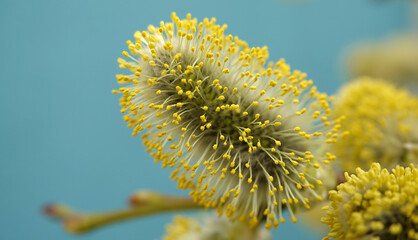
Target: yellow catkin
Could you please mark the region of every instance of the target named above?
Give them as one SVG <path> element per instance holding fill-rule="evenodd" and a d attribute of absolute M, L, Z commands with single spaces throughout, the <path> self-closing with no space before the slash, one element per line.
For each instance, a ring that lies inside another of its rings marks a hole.
<path fill-rule="evenodd" d="M 347 57 L 347 66 L 349 77 L 356 77 L 367 76 L 384 79 L 398 85 L 402 85 L 412 87 L 418 85 L 418 69 L 417 65 L 418 61 L 418 34 L 412 32 L 410 33 L 406 33 L 394 35 L 388 38 L 378 42 L 365 43 L 353 47 Z"/>
<path fill-rule="evenodd" d="M 252 236 L 252 239 L 263 240 L 271 240 L 271 236 L 270 233 L 262 229 L 257 229 L 251 230 L 244 224 L 240 222 L 232 223 L 225 218 L 220 218 L 210 215 L 202 217 L 187 217 L 178 215 L 174 217 L 173 222 L 166 226 L 166 234 L 163 236 L 162 240 L 177 240 L 181 239 L 186 240 L 211 240 L 218 239 L 239 240 L 248 238 L 248 236 Z"/>
<path fill-rule="evenodd" d="M 400 89 L 382 80 L 374 79 L 363 77 L 350 82 L 344 86 L 336 98 L 334 106 L 334 112 L 336 117 L 343 115 L 347 118 L 340 125 L 340 130 L 344 136 L 334 145 L 336 154 L 341 164 L 344 171 L 353 172 L 356 167 L 366 168 L 373 162 L 379 162 L 383 167 L 391 168 L 399 164 L 404 165 L 410 162 L 416 162 L 418 159 L 418 99 L 409 94 L 406 90 Z"/>
<path fill-rule="evenodd" d="M 322 222 L 330 226 L 331 230 L 326 239 L 418 239 L 418 203 L 417 199 L 418 191 L 418 169 L 412 164 L 408 167 L 402 167 L 398 166 L 392 170 L 382 169 L 378 163 L 373 163 L 367 172 L 357 168 L 356 173 L 351 175 L 347 173 L 345 175 L 347 182 L 340 184 L 337 189 L 329 192 L 330 206 L 324 208 L 327 212 L 327 216 L 321 219 Z"/>
<path fill-rule="evenodd" d="M 217 25 L 214 18 L 199 22 L 193 18 L 180 19 L 174 12 L 170 22 L 161 22 L 160 27 L 149 26 L 148 30 L 134 33 L 135 41 L 127 41 L 129 51 L 122 54 L 126 59 L 118 59 L 119 66 L 129 73 L 117 75 L 118 83 L 126 85 L 112 92 L 120 93 L 123 118 L 133 130 L 134 136 L 143 131 L 142 140 L 151 156 L 164 167 L 174 168 L 171 178 L 177 182 L 179 188 L 191 190 L 190 194 L 197 203 L 208 208 L 218 207 L 218 213 L 234 220 L 240 220 L 254 227 L 265 221 L 265 228 L 276 228 L 279 222 L 283 223 L 282 208 L 288 208 L 292 222 L 297 222 L 292 210 L 301 206 L 309 207 L 309 198 L 313 202 L 322 199 L 318 183 L 321 177 L 321 165 L 336 159 L 333 155 L 319 150 L 324 145 L 333 144 L 339 137 L 336 121 L 330 120 L 330 97 L 319 92 L 305 73 L 291 69 L 284 59 L 267 64 L 268 52 L 266 47 L 252 47 L 237 37 L 225 34 L 226 25 Z M 307 173 L 302 178 L 300 173 Z"/>

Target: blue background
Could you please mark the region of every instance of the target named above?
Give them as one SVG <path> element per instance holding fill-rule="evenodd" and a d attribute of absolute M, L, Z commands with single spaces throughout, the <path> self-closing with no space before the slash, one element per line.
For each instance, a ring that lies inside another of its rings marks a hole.
<path fill-rule="evenodd" d="M 173 10 L 182 18 L 189 12 L 200 20 L 206 17 L 216 17 L 221 24 L 228 23 L 227 33 L 238 36 L 253 46 L 268 45 L 272 61 L 284 57 L 293 68 L 305 71 L 316 83 L 321 91 L 335 92 L 343 79 L 341 68 L 341 53 L 349 44 L 363 39 L 383 37 L 394 31 L 408 27 L 408 2 L 353 0 L 346 1 L 330 0 L 306 1 L 203 1 L 90 1 L 84 0 L 60 1 L 56 0 L 26 1 L 0 0 L 0 7 L 0 185 L 0 239 L 122 239 L 126 240 L 157 239 L 163 235 L 165 225 L 171 221 L 172 215 L 168 214 L 139 219 L 112 226 L 78 237 L 66 234 L 57 223 L 43 217 L 40 211 L 42 205 L 49 202 L 64 202 L 78 209 L 97 211 L 121 208 L 126 205 L 126 198 L 137 189 L 153 189 L 169 193 L 183 194 L 169 178 L 169 170 L 163 169 L 146 154 L 139 138 L 131 138 L 131 130 L 126 127 L 119 110 L 118 96 L 111 95 L 111 90 L 118 87 L 114 75 L 119 72 L 116 60 L 126 48 L 125 40 L 132 39 L 135 30 L 145 30 L 149 24 L 159 24 L 160 20 L 168 21 Z M 305 230 L 302 225 L 287 223 L 274 232 L 275 239 L 320 239 L 320 236 Z"/>

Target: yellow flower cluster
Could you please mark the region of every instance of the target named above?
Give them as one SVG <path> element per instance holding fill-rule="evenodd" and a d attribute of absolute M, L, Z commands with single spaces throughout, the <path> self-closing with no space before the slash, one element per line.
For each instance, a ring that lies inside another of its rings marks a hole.
<path fill-rule="evenodd" d="M 366 76 L 379 78 L 383 78 L 388 81 L 393 81 L 394 83 L 410 85 L 414 84 L 418 84 L 418 69 L 417 65 L 418 61 L 418 34 L 410 33 L 408 34 L 396 35 L 382 42 L 373 43 L 369 43 L 357 46 L 350 51 L 347 62 L 348 73 L 352 77 L 357 77 Z"/>
<path fill-rule="evenodd" d="M 335 144 L 335 152 L 344 171 L 353 172 L 356 167 L 368 168 L 372 162 L 379 162 L 384 167 L 391 168 L 398 164 L 407 164 L 409 162 L 417 161 L 418 125 L 418 100 L 406 91 L 395 87 L 384 81 L 363 77 L 348 83 L 336 97 L 334 114 L 338 115 L 343 114 L 347 117 L 342 125 L 341 130 L 349 134 Z"/>
<path fill-rule="evenodd" d="M 331 206 L 327 210 L 327 216 L 321 220 L 332 228 L 326 239 L 334 238 L 337 239 L 356 239 L 387 240 L 410 239 L 418 239 L 418 169 L 412 164 L 408 167 L 402 167 L 398 166 L 390 172 L 386 169 L 382 169 L 378 163 L 374 163 L 369 171 L 365 172 L 359 168 L 356 170 L 356 174 L 350 175 L 345 173 L 346 182 L 338 186 L 336 191 L 330 191 Z"/>
<path fill-rule="evenodd" d="M 166 227 L 167 231 L 166 235 L 163 238 L 163 240 L 235 240 L 251 240 L 255 239 L 260 240 L 270 240 L 271 236 L 268 231 L 261 229 L 250 229 L 245 225 L 239 222 L 233 223 L 229 222 L 226 218 L 219 218 L 215 216 L 209 216 L 202 218 L 196 218 L 180 216 L 176 216 L 171 224 Z"/>
<path fill-rule="evenodd" d="M 120 103 L 124 119 L 133 130 L 133 136 L 144 130 L 143 142 L 157 162 L 162 162 L 163 167 L 173 168 L 172 178 L 177 181 L 180 188 L 189 188 L 195 201 L 206 207 L 218 207 L 219 212 L 234 220 L 248 221 L 252 227 L 264 221 L 267 229 L 278 226 L 279 222 L 284 222 L 282 207 L 289 209 L 292 221 L 297 222 L 292 210 L 299 205 L 309 208 L 311 200 L 322 200 L 316 189 L 321 183 L 317 169 L 335 159 L 334 155 L 320 149 L 327 143 L 335 143 L 339 137 L 340 119 L 330 121 L 329 97 L 317 91 L 305 73 L 293 70 L 282 60 L 266 65 L 268 52 L 266 47 L 250 48 L 243 40 L 224 33 L 226 26 L 215 25 L 215 19 L 206 19 L 199 23 L 189 15 L 181 21 L 173 12 L 171 22 L 161 22 L 159 26 L 149 26 L 147 31 L 135 32 L 135 41 L 127 41 L 129 53 L 125 51 L 121 54 L 129 60 L 118 59 L 120 67 L 128 70 L 127 74 L 116 75 L 118 83 L 128 85 L 113 91 L 121 94 Z"/>

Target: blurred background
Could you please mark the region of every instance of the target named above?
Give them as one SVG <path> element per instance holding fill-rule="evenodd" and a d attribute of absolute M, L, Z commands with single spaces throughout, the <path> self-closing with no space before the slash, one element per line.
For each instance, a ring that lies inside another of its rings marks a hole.
<path fill-rule="evenodd" d="M 200 20 L 206 17 L 216 17 L 219 24 L 228 24 L 227 34 L 237 35 L 251 46 L 268 46 L 271 60 L 285 59 L 293 68 L 307 72 L 321 91 L 333 94 L 345 79 L 342 57 L 351 45 L 366 40 L 375 40 L 413 28 L 411 18 L 414 5 L 406 1 L 384 1 L 362 0 L 338 1 L 332 0 L 290 1 L 268 0 L 252 1 L 135 1 L 76 0 L 70 1 L 47 0 L 29 1 L 0 0 L 0 110 L 0 239 L 102 239 L 121 239 L 125 240 L 160 239 L 164 234 L 165 225 L 171 221 L 173 214 L 167 214 L 138 219 L 111 226 L 80 236 L 73 236 L 66 233 L 58 223 L 44 217 L 40 207 L 49 202 L 63 202 L 77 209 L 91 211 L 103 211 L 126 207 L 128 195 L 139 189 L 151 189 L 173 194 L 184 195 L 188 193 L 176 189 L 176 184 L 169 179 L 170 169 L 162 169 L 145 152 L 140 138 L 133 138 L 121 117 L 118 96 L 111 95 L 111 90 L 118 87 L 114 76 L 119 72 L 116 60 L 126 48 L 125 40 L 132 39 L 135 30 L 145 30 L 148 25 L 170 20 L 170 13 L 174 10 L 181 19 L 189 13 Z M 286 223 L 273 232 L 274 239 L 321 239 L 321 234 L 312 231 L 300 224 Z"/>

